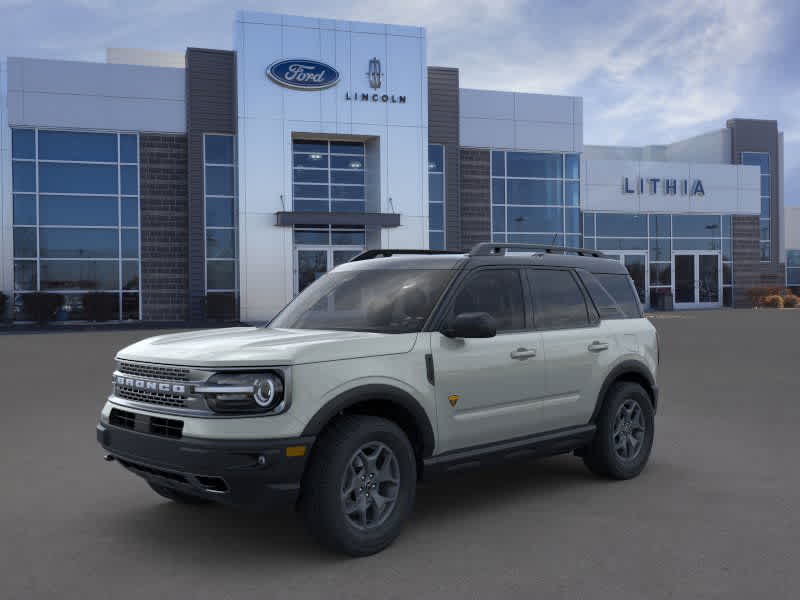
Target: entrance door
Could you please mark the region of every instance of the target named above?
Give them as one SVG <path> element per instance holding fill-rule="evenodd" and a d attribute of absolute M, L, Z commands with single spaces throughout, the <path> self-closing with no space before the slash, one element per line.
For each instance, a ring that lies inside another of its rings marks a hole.
<path fill-rule="evenodd" d="M 295 248 L 295 294 L 299 293 L 318 278 L 334 268 L 348 261 L 362 251 L 360 247 L 311 247 L 305 246 Z"/>
<path fill-rule="evenodd" d="M 617 259 L 625 265 L 633 281 L 641 303 L 644 308 L 648 303 L 648 296 L 647 292 L 648 284 L 648 266 L 647 253 L 643 251 L 620 251 L 606 254 L 607 258 Z"/>
<path fill-rule="evenodd" d="M 714 308 L 722 305 L 720 256 L 719 252 L 682 252 L 673 254 L 673 287 L 675 308 Z"/>

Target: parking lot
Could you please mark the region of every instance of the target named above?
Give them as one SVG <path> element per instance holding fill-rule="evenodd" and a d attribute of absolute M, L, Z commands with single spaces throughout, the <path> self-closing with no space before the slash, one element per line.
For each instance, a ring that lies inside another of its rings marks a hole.
<path fill-rule="evenodd" d="M 412 519 L 397 542 L 381 554 L 363 559 L 346 559 L 320 550 L 307 535 L 299 517 L 289 507 L 266 515 L 238 512 L 218 506 L 186 507 L 172 504 L 155 495 L 142 481 L 103 459 L 93 434 L 97 416 L 109 387 L 115 349 L 154 333 L 144 330 L 0 334 L 3 412 L 0 421 L 0 598 L 215 598 L 371 598 L 648 598 L 800 598 L 797 560 L 800 555 L 800 440 L 800 310 L 663 313 L 653 319 L 662 339 L 661 400 L 654 451 L 648 469 L 636 480 L 612 483 L 593 478 L 578 459 L 567 456 L 457 475 L 421 487 Z"/>

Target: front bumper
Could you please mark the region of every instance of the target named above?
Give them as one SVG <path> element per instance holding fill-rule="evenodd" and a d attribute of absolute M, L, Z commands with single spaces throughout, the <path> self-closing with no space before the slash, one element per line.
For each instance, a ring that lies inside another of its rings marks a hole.
<path fill-rule="evenodd" d="M 307 460 L 315 440 L 314 436 L 264 440 L 216 440 L 192 438 L 173 439 L 102 423 L 97 424 L 97 440 L 107 453 L 128 470 L 152 482 L 218 502 L 245 507 L 258 508 L 267 506 L 277 501 L 290 501 L 297 496 Z"/>

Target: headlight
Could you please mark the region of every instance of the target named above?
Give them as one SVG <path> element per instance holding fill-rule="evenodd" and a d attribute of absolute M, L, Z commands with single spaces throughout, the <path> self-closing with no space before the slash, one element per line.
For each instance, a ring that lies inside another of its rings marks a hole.
<path fill-rule="evenodd" d="M 288 407 L 285 399 L 283 381 L 277 373 L 268 372 L 266 373 L 217 373 L 210 378 L 202 385 L 196 387 L 195 392 L 201 394 L 212 411 L 224 414 L 278 414 L 285 411 Z"/>

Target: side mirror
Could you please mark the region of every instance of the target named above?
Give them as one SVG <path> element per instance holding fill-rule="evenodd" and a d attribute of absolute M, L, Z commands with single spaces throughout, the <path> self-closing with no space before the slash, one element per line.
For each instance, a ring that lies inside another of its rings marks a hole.
<path fill-rule="evenodd" d="M 496 336 L 496 321 L 492 316 L 485 312 L 460 313 L 440 332 L 445 336 L 451 338 L 490 338 Z"/>

